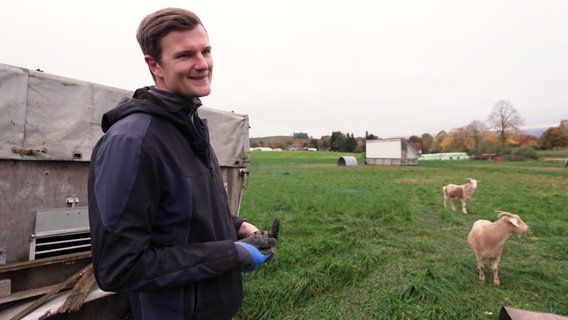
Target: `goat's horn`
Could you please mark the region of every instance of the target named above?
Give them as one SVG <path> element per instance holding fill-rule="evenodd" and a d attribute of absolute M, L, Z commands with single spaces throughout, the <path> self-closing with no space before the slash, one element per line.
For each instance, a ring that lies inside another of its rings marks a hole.
<path fill-rule="evenodd" d="M 510 217 L 511 213 L 499 210 L 495 210 L 496 214 L 497 212 L 499 217 L 500 217 L 504 215 L 509 215 Z"/>

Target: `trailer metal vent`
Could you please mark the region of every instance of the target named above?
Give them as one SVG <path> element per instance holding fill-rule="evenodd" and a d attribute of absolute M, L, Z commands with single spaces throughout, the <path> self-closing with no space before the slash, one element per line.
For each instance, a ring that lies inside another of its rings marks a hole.
<path fill-rule="evenodd" d="M 31 260 L 80 252 L 91 250 L 89 225 L 88 216 L 88 209 L 85 207 L 71 207 L 73 208 L 49 209 L 39 209 L 36 214 L 36 222 L 35 233 L 31 235 L 29 260 Z"/>

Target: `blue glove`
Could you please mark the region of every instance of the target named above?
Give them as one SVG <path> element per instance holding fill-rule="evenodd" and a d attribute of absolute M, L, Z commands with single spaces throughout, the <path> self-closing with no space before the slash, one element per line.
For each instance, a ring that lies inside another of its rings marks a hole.
<path fill-rule="evenodd" d="M 239 259 L 241 262 L 241 272 L 250 272 L 256 270 L 263 263 L 269 261 L 273 257 L 273 253 L 272 249 L 263 249 L 266 253 L 261 252 L 258 248 L 250 244 L 241 241 L 233 242 L 237 246 L 237 250 L 239 254 Z M 244 247 L 244 250 L 240 249 Z"/>

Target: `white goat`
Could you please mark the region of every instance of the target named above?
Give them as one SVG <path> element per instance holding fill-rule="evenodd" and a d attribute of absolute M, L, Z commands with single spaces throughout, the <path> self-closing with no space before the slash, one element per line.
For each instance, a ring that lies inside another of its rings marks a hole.
<path fill-rule="evenodd" d="M 488 265 L 493 273 L 493 281 L 496 286 L 500 286 L 500 281 L 498 275 L 498 267 L 504 244 L 508 237 L 513 233 L 522 234 L 528 232 L 529 227 L 525 223 L 518 215 L 502 211 L 497 211 L 499 219 L 493 223 L 487 220 L 479 220 L 475 221 L 467 238 L 467 242 L 475 254 L 477 261 L 477 268 L 479 271 L 479 281 L 485 282 L 484 265 L 484 261 L 488 259 Z"/>
<path fill-rule="evenodd" d="M 449 184 L 443 187 L 444 201 L 444 208 L 448 207 L 447 206 L 447 201 L 449 198 L 452 211 L 456 211 L 453 200 L 458 198 L 461 202 L 462 206 L 462 212 L 467 215 L 466 203 L 471 197 L 477 186 L 477 180 L 471 178 L 465 179 L 469 183 L 462 185 Z"/>

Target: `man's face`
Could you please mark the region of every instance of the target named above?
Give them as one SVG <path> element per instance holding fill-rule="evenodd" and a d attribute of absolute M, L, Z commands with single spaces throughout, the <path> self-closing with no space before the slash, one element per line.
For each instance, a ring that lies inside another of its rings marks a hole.
<path fill-rule="evenodd" d="M 208 36 L 203 27 L 200 25 L 192 30 L 180 31 L 173 31 L 169 33 L 161 39 L 162 55 L 160 63 L 153 58 L 145 55 L 145 59 L 155 77 L 155 88 L 168 92 L 182 96 L 192 101 L 196 98 L 209 95 L 211 91 L 210 85 L 212 77 L 213 64 Z"/>

